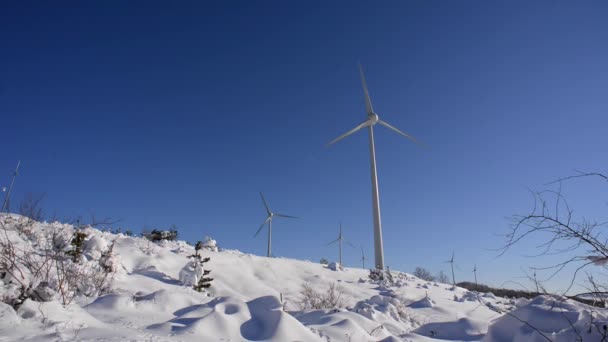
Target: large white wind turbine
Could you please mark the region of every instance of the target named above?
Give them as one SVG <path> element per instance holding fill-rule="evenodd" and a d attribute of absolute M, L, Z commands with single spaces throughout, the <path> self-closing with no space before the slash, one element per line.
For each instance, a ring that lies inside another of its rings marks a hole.
<path fill-rule="evenodd" d="M 331 145 L 339 141 L 363 128 L 367 127 L 369 132 L 369 143 L 371 171 L 372 195 L 373 220 L 374 224 L 374 241 L 375 267 L 378 269 L 384 269 L 384 259 L 382 233 L 381 216 L 380 212 L 379 195 L 375 151 L 373 125 L 380 124 L 397 133 L 417 143 L 416 139 L 409 134 L 405 133 L 386 122 L 379 119 L 378 114 L 374 112 L 368 91 L 362 67 L 359 65 L 361 79 L 365 100 L 367 115 L 366 120 L 354 128 L 335 139 L 327 145 Z"/>
<path fill-rule="evenodd" d="M 270 210 L 268 205 L 262 193 L 260 191 L 260 195 L 268 215 L 266 219 L 259 228 L 256 232 L 254 236 L 255 238 L 259 234 L 263 227 L 268 223 L 268 236 L 267 257 L 271 257 L 272 234 L 272 223 L 273 217 L 296 218 L 296 217 L 282 214 L 274 213 Z"/>
<path fill-rule="evenodd" d="M 342 233 L 342 226 L 340 222 L 339 229 L 339 234 L 337 239 L 330 242 L 326 245 L 331 245 L 337 242 L 339 243 L 339 262 L 343 267 L 342 258 L 342 242 L 344 241 L 349 244 L 352 247 L 354 247 L 351 243 L 345 240 L 344 239 L 344 237 Z"/>

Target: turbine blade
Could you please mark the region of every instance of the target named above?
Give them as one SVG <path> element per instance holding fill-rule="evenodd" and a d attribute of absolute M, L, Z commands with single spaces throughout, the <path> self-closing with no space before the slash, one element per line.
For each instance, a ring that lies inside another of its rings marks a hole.
<path fill-rule="evenodd" d="M 366 120 L 351 130 L 345 133 L 327 144 L 327 146 L 331 145 L 339 141 L 356 132 L 361 129 L 370 125 L 371 123 L 371 121 L 370 120 Z"/>
<path fill-rule="evenodd" d="M 400 130 L 386 122 L 381 120 L 378 120 L 378 124 L 379 123 L 384 126 L 407 138 L 419 145 L 424 146 L 424 145 L 412 136 Z"/>
<path fill-rule="evenodd" d="M 346 241 L 345 239 L 345 241 L 350 247 L 355 248 L 357 247 L 349 241 Z"/>
<path fill-rule="evenodd" d="M 332 241 L 326 244 L 329 245 L 333 244 L 339 241 L 340 239 L 339 238 L 337 239 Z"/>
<path fill-rule="evenodd" d="M 271 220 L 271 217 L 270 216 L 266 218 L 266 219 L 261 225 L 254 235 L 254 238 L 257 237 L 257 236 L 265 225 Z"/>
<path fill-rule="evenodd" d="M 282 217 L 287 218 L 296 218 L 296 219 L 300 217 L 290 216 L 291 215 L 277 214 L 275 212 L 274 216 Z"/>
<path fill-rule="evenodd" d="M 371 114 L 373 113 L 373 109 L 366 82 L 362 66 L 363 65 L 359 64 L 359 68 L 361 80 L 365 98 L 365 101 L 367 114 Z"/>
<path fill-rule="evenodd" d="M 267 203 L 261 191 L 260 194 L 260 195 L 262 199 L 263 203 L 268 214 L 269 216 L 271 213 L 271 212 Z"/>

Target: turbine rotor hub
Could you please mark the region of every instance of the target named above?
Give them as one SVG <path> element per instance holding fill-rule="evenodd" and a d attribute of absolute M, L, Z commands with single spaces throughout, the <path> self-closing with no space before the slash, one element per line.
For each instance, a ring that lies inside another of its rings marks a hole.
<path fill-rule="evenodd" d="M 375 125 L 379 120 L 379 116 L 375 113 L 371 113 L 367 115 L 369 116 L 368 117 L 371 122 L 371 125 Z"/>

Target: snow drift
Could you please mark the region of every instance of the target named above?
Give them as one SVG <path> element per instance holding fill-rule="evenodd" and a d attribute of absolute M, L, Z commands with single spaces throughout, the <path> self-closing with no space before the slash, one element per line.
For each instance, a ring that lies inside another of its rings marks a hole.
<path fill-rule="evenodd" d="M 153 243 L 145 239 L 86 228 L 82 260 L 75 263 L 110 265 L 114 273 L 108 293 L 78 292 L 69 304 L 63 305 L 56 294 L 50 293 L 45 301 L 26 299 L 16 309 L 0 302 L 0 341 L 28 340 L 157 341 L 427 341 L 438 340 L 469 341 L 537 341 L 541 332 L 556 341 L 565 341 L 591 330 L 591 340 L 603 335 L 593 325 L 606 323 L 606 311 L 567 301 L 557 301 L 550 297 L 540 297 L 532 301 L 518 302 L 488 295 L 484 296 L 450 285 L 424 281 L 406 273 L 392 271 L 393 282 L 369 280 L 367 270 L 345 267 L 340 272 L 318 263 L 282 258 L 266 258 L 218 248 L 216 242 L 209 238 L 201 253 L 210 259 L 208 266 L 214 279 L 206 294 L 192 290 L 192 274 L 200 276 L 200 270 L 187 270 L 194 247 L 182 241 L 165 241 Z M 9 238 L 19 250 L 35 253 L 45 244 L 51 231 L 59 231 L 70 236 L 75 231 L 73 226 L 57 223 L 37 223 L 26 232 L 17 231 L 14 224 L 19 220 L 13 216 L 0 216 L 4 239 Z M 334 288 L 339 299 L 333 307 L 306 309 L 307 298 L 303 289 L 307 286 L 319 294 Z M 4 273 L 0 285 L 0 295 L 5 297 L 15 290 L 10 278 Z M 54 240 L 59 248 L 69 248 L 69 238 Z M 103 261 L 103 255 L 111 245 L 115 257 Z M 527 321 L 539 331 L 532 330 L 523 321 Z"/>

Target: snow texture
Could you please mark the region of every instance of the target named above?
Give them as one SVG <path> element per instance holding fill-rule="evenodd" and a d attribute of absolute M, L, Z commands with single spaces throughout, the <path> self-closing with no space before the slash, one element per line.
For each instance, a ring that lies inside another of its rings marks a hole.
<path fill-rule="evenodd" d="M 155 244 L 144 239 L 87 228 L 83 265 L 104 264 L 115 270 L 111 293 L 103 295 L 82 292 L 69 305 L 62 305 L 53 291 L 53 284 L 37 283 L 35 289 L 46 302 L 27 299 L 16 311 L 10 306 L 0 302 L 0 341 L 61 341 L 65 340 L 108 341 L 405 341 L 543 341 L 542 333 L 554 341 L 574 341 L 581 335 L 584 341 L 600 341 L 603 336 L 601 327 L 607 323 L 608 311 L 553 297 L 542 296 L 532 300 L 517 300 L 505 299 L 489 294 L 480 294 L 449 285 L 424 281 L 406 273 L 392 271 L 393 282 L 373 281 L 368 278 L 369 270 L 282 258 L 270 258 L 241 253 L 235 250 L 218 250 L 216 241 L 207 239 L 209 248 L 201 249 L 202 257 L 211 257 L 205 268 L 209 268 L 214 279 L 206 294 L 191 289 L 203 273 L 188 257 L 194 253 L 194 248 L 183 241 L 165 241 Z M 34 251 L 43 244 L 49 230 L 62 231 L 70 236 L 74 228 L 60 223 L 37 223 L 27 232 L 14 232 L 15 215 L 0 217 L 12 242 L 23 250 Z M 324 291 L 333 284 L 340 289 L 341 307 L 307 310 L 301 310 L 302 292 L 305 283 L 316 291 Z M 0 297 L 10 296 L 16 285 L 5 274 L 0 283 Z M 56 239 L 56 248 L 69 248 L 69 239 Z M 104 252 L 113 245 L 113 257 L 104 259 Z"/>

